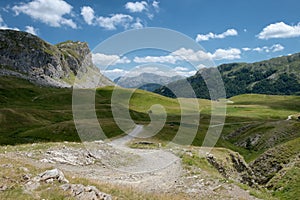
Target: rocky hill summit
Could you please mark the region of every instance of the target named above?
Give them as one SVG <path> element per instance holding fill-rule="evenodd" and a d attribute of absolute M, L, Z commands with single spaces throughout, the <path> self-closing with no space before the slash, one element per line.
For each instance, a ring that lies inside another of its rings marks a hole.
<path fill-rule="evenodd" d="M 52 45 L 44 41 L 38 37 L 29 33 L 11 30 L 0 30 L 0 75 L 11 75 L 26 79 L 41 85 L 60 87 L 70 87 L 74 81 L 77 74 L 87 74 L 95 76 L 100 76 L 100 82 L 96 86 L 110 85 L 114 84 L 110 80 L 103 76 L 93 63 L 91 54 L 87 43 L 76 41 L 78 42 L 69 41 L 63 42 L 56 45 Z"/>

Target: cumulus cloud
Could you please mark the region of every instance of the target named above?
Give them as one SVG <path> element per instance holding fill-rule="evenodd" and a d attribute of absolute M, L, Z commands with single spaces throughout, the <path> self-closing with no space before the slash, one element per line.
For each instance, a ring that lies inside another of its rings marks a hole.
<path fill-rule="evenodd" d="M 114 30 L 118 27 L 116 26 L 121 26 L 125 28 L 126 30 L 129 26 L 130 28 L 130 24 L 133 20 L 133 17 L 129 15 L 121 14 L 113 14 L 109 17 L 105 17 L 101 16 L 96 19 L 97 23 L 100 27 L 102 27 L 107 30 Z"/>
<path fill-rule="evenodd" d="M 88 25 L 92 25 L 93 23 L 93 21 L 95 17 L 94 11 L 91 7 L 87 6 L 83 6 L 81 9 L 81 14 L 84 20 Z"/>
<path fill-rule="evenodd" d="M 201 51 L 202 50 L 196 51 L 192 50 L 192 49 L 181 48 L 165 56 L 156 56 L 136 57 L 132 60 L 137 63 L 167 63 L 176 64 L 177 61 L 186 61 L 194 63 L 210 60 L 229 60 L 240 59 L 241 57 L 241 50 L 240 50 L 236 48 L 222 49 L 218 49 L 213 53 Z"/>
<path fill-rule="evenodd" d="M 7 25 L 4 21 L 1 15 L 0 16 L 0 29 L 4 30 L 9 29 L 19 31 L 19 29 L 14 27 L 14 28 L 7 26 Z"/>
<path fill-rule="evenodd" d="M 238 32 L 234 29 L 229 29 L 224 32 L 220 34 L 216 34 L 211 32 L 207 34 L 198 34 L 196 38 L 196 42 L 205 41 L 212 39 L 224 39 L 226 37 L 230 36 L 234 36 L 238 35 Z"/>
<path fill-rule="evenodd" d="M 102 73 L 106 76 L 112 79 L 115 79 L 121 76 L 133 77 L 138 76 L 143 73 L 148 73 L 157 74 L 157 75 L 170 77 L 178 75 L 181 76 L 186 77 L 194 75 L 196 72 L 196 70 L 190 70 L 186 68 L 182 67 L 169 68 L 167 69 L 153 66 L 149 66 L 143 67 L 137 66 L 137 67 L 130 70 L 121 69 L 119 68 L 102 70 Z M 181 69 L 185 69 L 186 70 L 181 70 Z"/>
<path fill-rule="evenodd" d="M 94 63 L 95 64 L 100 67 L 105 67 L 110 65 L 121 64 L 127 63 L 127 64 L 131 62 L 127 57 L 121 57 L 117 55 L 110 55 L 99 53 L 94 53 L 96 54 L 92 54 L 92 58 Z"/>
<path fill-rule="evenodd" d="M 25 29 L 25 31 L 34 35 L 37 35 L 37 29 L 33 28 L 35 27 L 30 26 L 26 26 Z"/>
<path fill-rule="evenodd" d="M 177 75 L 187 77 L 195 75 L 195 73 L 198 71 L 194 70 L 191 70 L 185 67 L 178 66 L 176 67 L 175 68 L 170 70 L 170 74 L 175 75 Z"/>
<path fill-rule="evenodd" d="M 246 47 L 242 48 L 243 51 L 251 51 L 253 49 Z"/>
<path fill-rule="evenodd" d="M 128 10 L 130 10 L 128 11 L 134 13 L 137 12 L 143 12 L 141 11 L 147 10 L 148 4 L 146 1 L 143 1 L 139 2 L 128 2 L 125 4 L 125 8 Z"/>
<path fill-rule="evenodd" d="M 250 48 L 246 47 L 241 49 L 244 51 L 250 51 L 263 52 L 267 53 L 272 52 L 278 52 L 284 50 L 284 46 L 283 46 L 280 44 L 275 44 L 271 46 L 267 46 L 252 48 Z"/>
<path fill-rule="evenodd" d="M 121 76 L 123 76 L 127 74 L 128 72 L 128 71 L 121 69 L 118 68 L 114 69 L 108 69 L 100 71 L 103 72 L 101 73 L 113 80 Z"/>
<path fill-rule="evenodd" d="M 159 2 L 154 0 L 152 3 L 152 5 L 156 12 L 158 12 L 160 8 L 159 6 Z"/>
<path fill-rule="evenodd" d="M 177 61 L 178 60 L 176 56 L 168 55 L 166 56 L 152 56 L 140 57 L 136 57 L 132 60 L 136 63 L 151 63 L 149 62 L 158 63 L 168 63 L 175 64 Z"/>
<path fill-rule="evenodd" d="M 131 28 L 135 29 L 139 29 L 144 27 L 143 23 L 142 25 L 142 20 L 140 18 L 136 18 L 136 22 L 131 25 Z"/>
<path fill-rule="evenodd" d="M 177 66 L 179 67 L 175 67 L 174 70 L 179 71 L 187 71 L 189 69 L 185 67 L 183 67 Z"/>
<path fill-rule="evenodd" d="M 223 49 L 218 49 L 213 53 L 201 51 L 195 51 L 191 49 L 188 49 L 182 48 L 172 53 L 172 55 L 176 55 L 181 57 L 188 61 L 193 62 L 200 62 L 202 61 L 214 59 L 215 60 L 228 60 L 239 59 L 240 57 L 241 52 L 240 50 L 235 48 Z"/>
<path fill-rule="evenodd" d="M 33 0 L 33 1 L 26 3 L 22 3 L 18 5 L 13 6 L 12 9 L 18 16 L 21 13 L 25 14 L 36 20 L 40 21 L 53 27 L 60 27 L 64 25 L 68 26 L 74 29 L 78 28 L 77 27 L 76 23 L 71 19 L 66 18 L 63 16 L 68 15 L 70 15 L 73 7 L 69 4 L 66 2 L 62 0 Z"/>
<path fill-rule="evenodd" d="M 219 60 L 230 60 L 239 59 L 242 57 L 240 56 L 241 52 L 240 49 L 234 48 L 231 48 L 227 49 L 217 49 L 214 54 L 210 55 L 212 56 L 212 59 Z"/>
<path fill-rule="evenodd" d="M 279 44 L 276 44 L 272 46 L 271 49 L 273 52 L 276 52 L 284 50 L 284 47 L 283 46 Z"/>
<path fill-rule="evenodd" d="M 115 30 L 119 27 L 123 27 L 125 29 L 131 28 L 136 29 L 143 28 L 144 26 L 141 19 L 139 18 L 134 19 L 131 15 L 123 14 L 112 14 L 106 17 L 104 16 L 96 16 L 94 9 L 89 6 L 83 6 L 81 9 L 81 15 L 86 23 L 89 25 L 97 25 L 107 30 Z"/>
<path fill-rule="evenodd" d="M 259 39 L 263 39 L 280 38 L 288 38 L 299 37 L 300 35 L 300 23 L 294 26 L 288 25 L 283 22 L 277 22 L 279 23 L 271 24 L 269 25 L 262 30 L 257 36 Z"/>

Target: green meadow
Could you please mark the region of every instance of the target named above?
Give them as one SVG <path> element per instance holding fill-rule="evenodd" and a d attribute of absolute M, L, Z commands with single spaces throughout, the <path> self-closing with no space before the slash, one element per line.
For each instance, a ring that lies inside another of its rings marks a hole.
<path fill-rule="evenodd" d="M 72 89 L 61 89 L 45 87 L 40 87 L 32 84 L 25 80 L 9 77 L 0 77 L 0 144 L 5 145 L 9 144 L 12 145 L 25 143 L 40 142 L 80 141 L 74 124 L 72 110 Z M 226 104 L 226 116 L 222 134 L 217 143 L 217 147 L 225 147 L 239 152 L 246 157 L 246 160 L 252 160 L 266 149 L 299 136 L 299 124 L 296 118 L 300 112 L 300 96 L 278 96 L 266 95 L 248 94 L 233 97 L 229 99 Z M 164 144 L 173 139 L 177 132 L 181 121 L 181 112 L 186 113 L 192 119 L 194 114 L 200 114 L 200 124 L 197 131 L 197 134 L 192 144 L 196 146 L 201 146 L 210 123 L 212 111 L 221 102 L 202 99 L 174 99 L 165 97 L 149 92 L 144 91 L 110 87 L 98 88 L 95 93 L 95 108 L 98 120 L 105 133 L 108 138 L 116 137 L 125 133 L 116 124 L 111 108 L 111 98 L 113 92 L 117 93 L 119 98 L 119 103 L 125 110 L 129 106 L 129 112 L 132 119 L 135 123 L 146 125 L 150 123 L 149 113 L 152 105 L 158 104 L 164 107 L 167 115 L 164 127 L 152 139 L 159 140 Z M 262 142 L 259 142 L 250 148 L 246 148 L 239 144 L 243 142 L 248 137 L 255 134 L 260 134 Z M 193 127 L 194 121 L 182 123 L 181 126 L 186 126 L 185 131 L 189 131 L 189 127 Z M 275 134 L 280 135 L 266 146 L 264 143 Z M 226 137 L 233 134 L 238 129 L 243 129 L 242 132 L 234 137 Z M 196 106 L 188 106 L 196 102 L 199 104 L 198 111 L 192 110 Z M 128 106 L 122 97 L 129 97 L 130 99 Z M 289 115 L 293 115 L 291 121 L 286 121 Z M 162 113 L 155 111 L 153 115 Z M 179 101 L 185 105 L 181 107 Z M 212 105 L 216 105 L 213 109 Z"/>

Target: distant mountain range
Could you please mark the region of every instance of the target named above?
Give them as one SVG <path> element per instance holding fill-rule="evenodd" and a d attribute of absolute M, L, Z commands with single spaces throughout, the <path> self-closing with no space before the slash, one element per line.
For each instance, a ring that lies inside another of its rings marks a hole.
<path fill-rule="evenodd" d="M 25 79 L 40 85 L 59 87 L 71 87 L 75 79 L 75 76 L 79 74 L 78 78 L 86 74 L 85 82 L 89 84 L 84 87 L 93 87 L 109 85 L 115 85 L 109 79 L 102 75 L 97 67 L 93 64 L 92 59 L 91 52 L 86 42 L 78 42 L 68 41 L 53 45 L 49 44 L 38 37 L 29 33 L 25 32 L 10 30 L 0 30 L 0 75 L 10 76 L 14 76 Z M 99 76 L 100 78 L 100 82 L 98 82 Z"/>
<path fill-rule="evenodd" d="M 200 70 L 193 76 L 187 78 L 188 83 L 192 86 L 197 97 L 202 98 L 210 99 L 210 95 L 205 81 L 203 77 L 207 80 L 213 81 L 216 71 L 218 69 L 223 80 L 227 98 L 237 95 L 249 93 L 283 95 L 300 95 L 300 52 L 292 55 L 279 57 L 264 61 L 253 63 L 234 63 L 221 65 L 216 68 L 204 68 Z M 168 84 L 167 86 L 163 86 L 155 90 L 154 92 L 162 95 L 175 98 L 175 94 L 170 90 L 183 91 L 176 97 L 192 97 L 184 93 L 184 80 L 180 80 Z M 216 84 L 219 88 L 222 84 Z"/>
<path fill-rule="evenodd" d="M 127 88 L 138 88 L 149 91 L 153 91 L 167 84 L 185 78 L 182 76 L 178 76 L 180 75 L 170 77 L 166 76 L 162 76 L 157 74 L 151 73 L 142 73 L 137 76 L 131 77 L 129 76 L 119 77 L 113 81 L 118 85 Z"/>

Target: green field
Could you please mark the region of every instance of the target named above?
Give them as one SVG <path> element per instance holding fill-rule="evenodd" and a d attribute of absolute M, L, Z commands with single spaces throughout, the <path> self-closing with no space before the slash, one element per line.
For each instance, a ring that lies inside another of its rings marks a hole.
<path fill-rule="evenodd" d="M 299 162 L 297 157 L 299 150 L 300 123 L 297 118 L 300 114 L 300 96 L 283 96 L 248 94 L 233 97 L 227 100 L 226 107 L 227 112 L 222 134 L 217 143 L 216 147 L 223 147 L 240 153 L 247 162 L 263 159 L 266 155 L 270 156 L 265 161 L 272 166 L 274 162 L 284 166 L 288 163 L 292 163 L 283 169 L 285 173 L 270 174 L 270 179 L 268 187 L 274 191 L 273 195 L 281 199 L 289 199 L 298 192 L 298 182 L 290 177 L 299 176 Z M 27 81 L 15 78 L 1 76 L 0 81 L 0 145 L 13 145 L 40 142 L 80 141 L 73 119 L 72 106 L 72 90 L 36 86 Z M 215 101 L 200 99 L 172 99 L 141 90 L 137 90 L 109 87 L 97 89 L 95 93 L 95 107 L 97 118 L 107 137 L 112 138 L 126 134 L 116 124 L 111 108 L 111 98 L 113 92 L 117 92 L 119 96 L 118 103 L 121 109 L 128 109 L 124 98 L 131 96 L 129 103 L 130 116 L 135 123 L 146 125 L 150 123 L 150 114 L 151 106 L 158 104 L 163 106 L 167 113 L 166 122 L 161 130 L 156 135 L 148 139 L 165 145 L 174 138 L 180 126 L 182 110 L 186 111 L 192 121 L 181 124 L 185 129 L 187 135 L 194 125 L 194 114 L 200 114 L 200 125 L 192 145 L 201 147 L 211 120 L 211 112 L 225 100 Z M 162 110 L 152 110 L 151 115 L 162 116 Z M 194 101 L 199 103 L 198 111 L 192 110 Z M 179 101 L 186 104 L 183 109 L 180 109 Z M 197 162 L 193 160 L 186 160 L 187 164 Z M 258 163 L 254 168 L 261 169 Z M 293 118 L 287 121 L 288 116 Z M 129 131 L 133 127 L 127 127 Z M 217 105 L 213 109 L 212 105 Z"/>
<path fill-rule="evenodd" d="M 8 77 L 0 77 L 0 124 L 0 144 L 13 144 L 37 142 L 58 141 L 80 141 L 73 121 L 72 108 L 72 90 L 42 87 L 36 86 L 24 80 Z M 250 95 L 242 95 L 230 98 L 227 104 L 227 113 L 222 135 L 217 144 L 217 146 L 229 148 L 239 152 L 245 156 L 247 160 L 251 160 L 261 153 L 266 149 L 294 138 L 299 137 L 299 122 L 295 119 L 286 122 L 287 117 L 290 115 L 297 117 L 300 112 L 300 96 L 277 96 L 248 94 Z M 178 99 L 172 99 L 141 90 L 136 90 L 131 96 L 129 108 L 132 119 L 138 124 L 149 124 L 150 120 L 149 111 L 154 104 L 159 104 L 163 106 L 167 113 L 167 120 L 163 128 L 154 138 L 162 141 L 163 143 L 172 140 L 177 133 L 181 118 L 181 111 Z M 105 133 L 109 138 L 124 134 L 116 124 L 111 111 L 111 97 L 114 87 L 98 88 L 95 94 L 95 108 L 99 122 Z M 201 146 L 208 127 L 210 122 L 211 105 L 220 103 L 199 99 L 200 124 L 193 145 L 197 146 Z M 260 134 L 260 142 L 248 149 L 239 144 L 245 142 L 246 138 L 256 134 Z M 116 88 L 120 95 L 127 96 L 133 92 L 129 89 Z M 275 134 L 279 136 L 271 143 L 263 144 Z M 180 99 L 180 101 L 185 102 L 189 105 L 193 101 L 190 99 Z M 120 105 L 126 104 L 120 96 Z M 191 123 L 181 124 L 187 127 L 193 124 Z M 190 111 L 188 105 L 183 109 Z M 237 135 L 234 132 L 241 129 Z M 227 136 L 236 135 L 234 137 L 227 137 Z"/>

